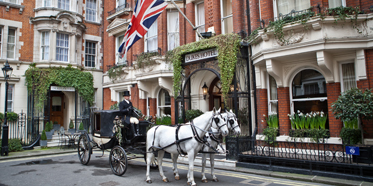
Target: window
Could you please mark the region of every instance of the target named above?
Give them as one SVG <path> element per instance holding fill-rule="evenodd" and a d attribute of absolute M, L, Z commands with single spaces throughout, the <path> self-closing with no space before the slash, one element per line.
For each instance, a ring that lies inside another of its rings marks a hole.
<path fill-rule="evenodd" d="M 222 30 L 223 34 L 233 33 L 233 19 L 232 8 L 232 4 L 231 0 L 222 0 L 222 2 L 223 6 L 221 6 L 222 24 Z"/>
<path fill-rule="evenodd" d="M 96 13 L 97 15 L 96 9 L 97 5 L 96 7 L 96 0 L 87 0 L 86 9 L 86 20 L 96 22 Z"/>
<path fill-rule="evenodd" d="M 59 61 L 66 61 L 67 63 L 68 59 L 69 41 L 69 37 L 68 34 L 57 33 L 56 46 L 56 60 Z"/>
<path fill-rule="evenodd" d="M 64 9 L 65 10 L 69 10 L 70 6 L 70 4 L 69 0 L 58 0 L 58 8 Z"/>
<path fill-rule="evenodd" d="M 87 40 L 85 48 L 85 67 L 95 67 L 96 55 L 96 43 L 92 42 L 88 42 Z"/>
<path fill-rule="evenodd" d="M 0 27 L 0 58 L 2 58 L 2 46 L 3 40 L 2 39 L 3 33 L 3 29 L 4 28 Z"/>
<path fill-rule="evenodd" d="M 8 88 L 7 97 L 7 112 L 12 112 L 13 110 L 14 93 L 14 86 L 13 84 L 9 84 Z"/>
<path fill-rule="evenodd" d="M 204 2 L 202 2 L 196 5 L 196 12 L 197 14 L 196 19 L 196 23 L 197 31 L 200 33 L 205 32 L 205 17 L 204 6 Z M 197 42 L 200 39 L 197 35 Z"/>
<path fill-rule="evenodd" d="M 126 4 L 126 0 L 117 0 L 117 8 L 121 9 L 124 8 L 125 4 Z"/>
<path fill-rule="evenodd" d="M 353 88 L 355 88 L 358 86 L 356 85 L 355 70 L 354 63 L 344 63 L 340 65 L 342 70 L 341 69 L 342 76 L 341 81 L 342 79 L 341 86 L 342 92 L 349 90 Z"/>
<path fill-rule="evenodd" d="M 330 0 L 328 1 L 329 5 L 329 8 L 334 8 L 342 6 L 346 6 L 345 3 L 345 1 L 343 0 Z"/>
<path fill-rule="evenodd" d="M 11 58 L 14 59 L 15 57 L 15 53 L 16 37 L 16 29 L 12 28 L 9 28 L 8 33 L 7 54 L 7 58 Z"/>
<path fill-rule="evenodd" d="M 46 7 L 51 7 L 51 0 L 43 0 L 43 6 Z"/>
<path fill-rule="evenodd" d="M 278 113 L 277 109 L 278 105 L 277 90 L 277 85 L 276 81 L 272 76 L 268 75 L 268 112 L 271 113 Z"/>
<path fill-rule="evenodd" d="M 41 60 L 49 60 L 49 32 L 42 32 L 41 35 Z"/>
<path fill-rule="evenodd" d="M 167 26 L 168 32 L 168 50 L 172 50 L 177 47 L 179 46 L 179 12 L 177 11 L 175 12 L 168 12 L 168 22 Z"/>
<path fill-rule="evenodd" d="M 151 27 L 149 29 L 145 36 L 145 52 L 156 52 L 158 48 L 158 44 L 157 35 L 158 34 L 157 29 L 157 21 L 155 21 Z"/>
<path fill-rule="evenodd" d="M 161 89 L 158 96 L 158 116 L 171 115 L 171 99 L 169 94 L 165 89 Z"/>
<path fill-rule="evenodd" d="M 299 11 L 307 9 L 311 6 L 310 4 L 310 0 L 277 0 L 277 9 L 278 15 L 285 15 L 291 12 L 292 10 Z"/>
<path fill-rule="evenodd" d="M 127 51 L 124 56 L 121 58 L 119 57 L 121 57 L 119 53 L 118 53 L 116 63 L 118 64 L 122 64 L 126 63 L 127 55 Z M 117 53 L 121 44 L 122 44 L 124 37 L 124 35 L 117 37 L 117 44 L 116 51 Z"/>

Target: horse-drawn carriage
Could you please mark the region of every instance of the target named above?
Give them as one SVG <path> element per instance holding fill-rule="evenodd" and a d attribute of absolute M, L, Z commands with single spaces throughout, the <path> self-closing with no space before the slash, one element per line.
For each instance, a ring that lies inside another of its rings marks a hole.
<path fill-rule="evenodd" d="M 137 135 L 133 134 L 132 130 L 128 130 L 129 126 L 125 126 L 120 117 L 124 115 L 118 110 L 100 110 L 98 111 L 92 111 L 90 118 L 90 132 L 81 134 L 78 141 L 78 153 L 80 162 L 86 166 L 89 162 L 94 148 L 98 148 L 102 151 L 102 156 L 105 150 L 110 149 L 109 162 L 113 173 L 117 175 L 123 175 L 127 169 L 127 154 L 143 154 L 146 160 L 146 131 L 151 123 L 148 121 L 139 121 L 137 125 L 138 130 Z"/>

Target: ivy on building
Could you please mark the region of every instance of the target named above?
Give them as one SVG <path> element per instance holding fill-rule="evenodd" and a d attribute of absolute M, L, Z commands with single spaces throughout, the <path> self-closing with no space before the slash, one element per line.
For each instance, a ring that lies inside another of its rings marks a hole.
<path fill-rule="evenodd" d="M 111 68 L 107 71 L 107 73 L 109 77 L 113 82 L 119 78 L 122 74 L 123 70 L 122 72 L 122 68 L 127 66 L 127 64 L 124 64 L 120 65 L 116 65 Z"/>
<path fill-rule="evenodd" d="M 224 34 L 213 37 L 209 39 L 203 39 L 199 41 L 180 46 L 174 49 L 171 58 L 173 65 L 174 72 L 173 81 L 173 86 L 175 98 L 178 95 L 181 88 L 182 78 L 181 80 L 182 68 L 182 58 L 184 54 L 191 53 L 199 51 L 213 48 L 217 48 L 218 52 L 218 63 L 220 70 L 222 86 L 222 92 L 225 102 L 229 91 L 229 88 L 234 76 L 237 59 L 237 55 L 239 51 L 239 48 L 241 39 L 238 34 L 233 33 L 231 34 Z"/>
<path fill-rule="evenodd" d="M 29 93 L 33 93 L 35 97 L 35 108 L 42 109 L 47 98 L 47 93 L 49 89 L 50 85 L 54 84 L 58 86 L 67 87 L 74 87 L 80 96 L 90 104 L 92 105 L 94 98 L 93 76 L 91 73 L 82 71 L 69 65 L 66 68 L 62 67 L 37 68 L 34 63 L 26 70 L 25 74 L 27 87 Z"/>

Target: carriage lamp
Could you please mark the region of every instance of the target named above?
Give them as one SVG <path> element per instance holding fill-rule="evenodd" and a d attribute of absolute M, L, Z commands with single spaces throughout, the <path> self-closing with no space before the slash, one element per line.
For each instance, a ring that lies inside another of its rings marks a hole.
<path fill-rule="evenodd" d="M 1 156 L 8 156 L 9 151 L 8 144 L 8 135 L 7 116 L 7 110 L 8 86 L 8 81 L 12 73 L 13 69 L 8 63 L 8 61 L 7 60 L 3 68 L 2 69 L 4 75 L 4 79 L 6 83 L 5 86 L 5 106 L 3 130 L 2 146 L 1 151 Z"/>
<path fill-rule="evenodd" d="M 208 93 L 208 88 L 206 84 L 206 81 L 202 87 L 203 95 L 203 97 L 205 100 Z"/>

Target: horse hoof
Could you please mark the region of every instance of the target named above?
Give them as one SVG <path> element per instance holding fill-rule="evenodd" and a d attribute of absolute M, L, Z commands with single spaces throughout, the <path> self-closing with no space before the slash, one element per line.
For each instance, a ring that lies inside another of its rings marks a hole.
<path fill-rule="evenodd" d="M 207 179 L 203 179 L 202 181 L 203 183 L 207 183 L 208 182 Z"/>
<path fill-rule="evenodd" d="M 187 182 L 188 185 L 193 186 L 197 186 L 197 184 L 192 184 L 191 182 Z"/>
<path fill-rule="evenodd" d="M 216 178 L 214 178 L 213 180 L 214 182 L 218 182 L 220 181 Z"/>
<path fill-rule="evenodd" d="M 150 180 L 146 180 L 146 183 L 151 184 L 153 182 Z"/>
<path fill-rule="evenodd" d="M 167 182 L 165 183 L 169 182 L 168 178 L 166 178 L 162 180 L 164 181 L 162 182 Z"/>
<path fill-rule="evenodd" d="M 175 180 L 180 180 L 180 177 L 179 176 L 175 176 Z"/>

